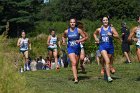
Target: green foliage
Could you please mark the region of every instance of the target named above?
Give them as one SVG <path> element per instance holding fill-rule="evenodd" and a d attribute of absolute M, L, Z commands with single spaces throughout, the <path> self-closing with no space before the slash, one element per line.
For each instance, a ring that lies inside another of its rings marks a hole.
<path fill-rule="evenodd" d="M 56 22 L 57 21 L 64 21 L 69 20 L 70 17 L 75 17 L 79 20 L 81 20 L 85 19 L 93 21 L 93 20 L 97 20 L 102 17 L 105 16 L 109 16 L 113 18 L 122 19 L 134 19 L 140 12 L 140 5 L 139 0 L 94 0 L 50 0 L 50 2 L 46 4 L 44 4 L 43 5 L 42 0 L 1 0 L 0 3 L 1 3 L 0 8 L 0 18 L 1 24 L 0 22 L 0 31 L 1 33 L 6 29 L 2 28 L 1 27 L 5 25 L 8 20 L 10 23 L 10 29 L 8 35 L 14 37 L 18 36 L 22 29 L 25 29 L 26 32 L 31 32 L 34 30 L 34 26 L 37 25 L 38 21 L 44 20 Z"/>
<path fill-rule="evenodd" d="M 93 32 L 98 28 L 101 27 L 101 23 L 100 20 L 94 21 L 87 20 L 83 19 L 84 20 L 81 20 L 84 25 L 86 33 L 87 32 L 89 36 L 89 37 L 87 41 L 86 41 L 84 45 L 85 47 L 86 53 L 95 53 L 95 52 L 98 48 L 96 44 L 95 43 L 93 36 Z M 36 36 L 42 33 L 44 33 L 48 35 L 49 35 L 49 31 L 48 30 L 49 28 L 53 28 L 55 29 L 57 34 L 59 34 L 60 39 L 62 37 L 62 33 L 63 33 L 66 28 L 67 30 L 68 25 L 67 27 L 67 23 L 63 22 L 55 22 L 41 21 L 41 23 L 40 21 L 36 27 L 35 31 L 29 34 L 28 36 Z M 120 18 L 120 20 L 113 18 L 115 19 L 110 20 L 113 25 L 116 29 L 120 36 L 121 38 L 121 23 L 124 21 L 126 22 L 129 29 L 130 29 L 137 25 L 137 22 L 135 20 L 121 20 Z M 115 54 L 115 56 L 122 55 L 121 48 L 121 41 L 117 39 L 114 38 Z M 135 52 L 135 45 L 131 45 L 134 46 L 131 48 L 133 55 Z M 35 42 L 39 42 L 41 41 L 37 41 Z M 47 38 L 46 39 L 47 41 Z"/>
<path fill-rule="evenodd" d="M 49 29 L 54 28 L 55 29 L 57 34 L 60 33 L 65 32 L 63 31 L 67 28 L 67 24 L 64 22 L 50 22 L 46 21 L 43 21 L 39 22 L 37 26 L 34 28 L 36 28 L 34 32 L 31 33 L 38 33 L 36 34 L 44 33 L 49 34 Z"/>
<path fill-rule="evenodd" d="M 24 76 L 16 69 L 14 56 L 16 56 L 17 58 L 17 56 L 14 50 L 11 49 L 13 48 L 8 46 L 9 44 L 8 45 L 9 41 L 5 38 L 6 37 L 0 36 L 0 43 L 1 41 L 0 46 L 0 93 L 35 93 L 33 92 L 34 90 L 31 91 L 26 88 L 26 84 L 27 84 L 25 76 Z"/>
<path fill-rule="evenodd" d="M 46 16 L 44 16 L 47 20 L 52 21 L 60 21 L 69 20 L 71 16 L 81 20 L 82 19 L 97 20 L 97 19 L 102 17 L 105 16 L 117 17 L 118 19 L 131 18 L 135 18 L 138 14 L 139 16 L 140 10 L 140 5 L 139 0 L 106 0 L 55 0 L 57 1 L 53 1 L 49 4 L 43 9 L 43 13 L 45 11 Z"/>
<path fill-rule="evenodd" d="M 2 0 L 4 1 L 0 1 L 1 4 L 0 9 L 1 10 L 0 13 L 1 17 L 0 15 L 0 19 L 2 22 L 1 21 L 0 25 L 5 25 L 8 20 L 10 23 L 10 30 L 8 34 L 8 35 L 14 37 L 12 36 L 17 36 L 20 31 L 21 33 L 21 29 L 26 29 L 24 30 L 30 32 L 31 29 L 33 29 L 35 22 L 41 19 L 40 10 L 41 12 L 42 4 L 36 0 Z M 1 32 L 5 31 L 3 30 L 5 29 L 1 29 Z"/>

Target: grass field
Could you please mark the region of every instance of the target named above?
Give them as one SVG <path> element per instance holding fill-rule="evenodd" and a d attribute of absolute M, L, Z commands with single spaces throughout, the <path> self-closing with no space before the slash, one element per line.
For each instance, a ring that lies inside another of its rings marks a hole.
<path fill-rule="evenodd" d="M 16 44 L 14 39 L 8 40 L 6 38 L 6 40 L 0 37 L 1 44 L 0 49 L 0 93 L 140 93 L 140 63 L 133 61 L 131 61 L 136 63 L 128 64 L 121 63 L 125 60 L 121 57 L 120 59 L 121 55 L 118 55 L 115 60 L 115 65 L 114 65 L 117 71 L 112 77 L 114 78 L 114 81 L 111 83 L 106 82 L 100 74 L 100 67 L 96 64 L 95 63 L 88 65 L 86 65 L 86 69 L 87 73 L 86 74 L 82 74 L 79 69 L 79 80 L 80 80 L 78 84 L 74 84 L 73 80 L 72 82 L 73 77 L 72 72 L 70 67 L 65 69 L 66 68 L 61 68 L 60 72 L 56 72 L 55 70 L 51 70 L 47 71 L 48 70 L 42 70 L 34 72 L 28 71 L 29 72 L 20 73 L 16 70 L 13 64 L 14 61 L 17 56 L 18 52 L 18 49 L 14 48 L 16 47 L 15 43 Z M 39 49 L 35 51 L 35 55 L 40 48 L 38 48 L 36 44 L 34 48 L 33 46 L 33 50 L 37 49 Z M 135 55 L 134 55 L 130 57 L 134 60 L 135 59 Z M 40 50 L 45 52 L 45 49 Z M 42 41 L 41 43 L 38 44 L 42 44 Z M 42 48 L 46 46 L 41 47 Z"/>
<path fill-rule="evenodd" d="M 26 88 L 28 88 L 30 90 L 35 90 L 35 93 L 140 93 L 140 64 L 138 63 L 133 63 L 131 64 L 116 64 L 115 67 L 117 70 L 117 72 L 113 75 L 112 76 L 114 79 L 115 80 L 111 83 L 104 81 L 103 76 L 100 76 L 100 71 L 99 67 L 95 64 L 87 65 L 86 66 L 87 73 L 85 74 L 80 73 L 80 69 L 79 72 L 79 80 L 80 80 L 78 84 L 74 84 L 72 80 L 73 78 L 71 68 L 61 69 L 60 72 L 56 72 L 55 70 L 51 70 L 47 71 L 45 70 L 33 72 L 26 72 L 22 74 L 26 77 L 27 83 Z"/>

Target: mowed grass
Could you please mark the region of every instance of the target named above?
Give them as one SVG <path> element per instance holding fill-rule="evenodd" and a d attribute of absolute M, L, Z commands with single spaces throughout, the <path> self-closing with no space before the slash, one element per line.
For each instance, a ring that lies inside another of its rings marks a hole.
<path fill-rule="evenodd" d="M 116 73 L 113 75 L 112 76 L 114 79 L 115 80 L 111 83 L 106 82 L 100 74 L 100 67 L 96 65 L 98 64 L 92 63 L 94 64 L 86 65 L 86 69 L 87 73 L 86 74 L 82 74 L 79 69 L 79 83 L 74 85 L 72 72 L 70 67 L 65 69 L 66 68 L 62 68 L 59 73 L 54 70 L 48 70 L 50 71 L 42 70 L 34 72 L 26 72 L 22 74 L 26 77 L 27 83 L 26 88 L 30 90 L 35 90 L 35 93 L 140 93 L 140 63 L 124 64 L 116 64 L 114 65 L 116 69 Z"/>

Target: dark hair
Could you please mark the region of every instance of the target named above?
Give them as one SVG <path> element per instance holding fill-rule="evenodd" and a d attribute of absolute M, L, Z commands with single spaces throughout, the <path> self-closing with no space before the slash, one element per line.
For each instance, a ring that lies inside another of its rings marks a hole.
<path fill-rule="evenodd" d="M 24 31 L 25 34 L 25 30 L 21 30 L 21 35 Z"/>
<path fill-rule="evenodd" d="M 77 27 L 83 30 L 85 30 L 84 25 L 81 21 L 78 21 L 77 23 Z"/>
<path fill-rule="evenodd" d="M 50 32 L 55 31 L 55 29 L 51 28 L 50 30 L 49 28 L 49 33 L 52 33 Z"/>
<path fill-rule="evenodd" d="M 71 15 L 70 20 L 73 19 L 77 20 L 77 18 L 73 16 L 72 17 Z"/>
<path fill-rule="evenodd" d="M 110 21 L 110 17 L 109 16 L 105 16 L 101 18 L 100 21 L 102 22 L 104 17 L 108 18 L 108 21 Z"/>
<path fill-rule="evenodd" d="M 140 15 L 137 15 L 136 18 L 136 22 L 138 19 L 139 21 Z"/>
<path fill-rule="evenodd" d="M 122 28 L 125 24 L 126 26 L 126 22 L 122 22 L 121 24 Z"/>
<path fill-rule="evenodd" d="M 37 63 L 40 59 L 38 58 L 36 59 Z"/>
<path fill-rule="evenodd" d="M 49 59 L 48 55 L 46 58 L 47 59 Z"/>
<path fill-rule="evenodd" d="M 74 19 L 76 23 L 77 26 L 77 19 L 75 17 L 71 17 L 70 20 Z"/>
<path fill-rule="evenodd" d="M 42 58 L 42 56 L 39 56 L 40 61 Z"/>
<path fill-rule="evenodd" d="M 111 17 L 109 16 L 105 16 L 101 18 L 100 21 L 102 22 L 104 17 L 108 18 L 108 25 L 112 26 L 110 25 L 112 25 L 110 22 Z"/>

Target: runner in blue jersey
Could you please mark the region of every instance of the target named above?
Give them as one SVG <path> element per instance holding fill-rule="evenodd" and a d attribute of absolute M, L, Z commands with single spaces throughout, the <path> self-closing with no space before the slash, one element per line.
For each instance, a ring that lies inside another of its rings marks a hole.
<path fill-rule="evenodd" d="M 105 70 L 107 74 L 107 78 L 109 82 L 113 81 L 112 77 L 111 79 L 110 70 L 110 63 L 112 59 L 112 57 L 114 53 L 113 38 L 113 37 L 118 38 L 119 38 L 119 36 L 117 32 L 113 26 L 112 28 L 109 24 L 108 19 L 107 17 L 103 17 L 102 22 L 103 22 L 103 26 L 101 26 L 101 28 L 96 29 L 96 30 L 93 35 L 96 42 L 99 43 L 99 49 L 103 58 L 105 62 Z M 100 37 L 100 39 L 97 38 L 97 35 L 101 36 Z"/>
<path fill-rule="evenodd" d="M 137 19 L 138 25 L 139 26 L 134 27 L 131 32 L 128 38 L 129 41 L 132 41 L 136 42 L 136 51 L 139 62 L 140 62 L 140 17 L 139 15 Z"/>
<path fill-rule="evenodd" d="M 67 44 L 65 42 L 67 37 L 68 39 L 67 49 L 70 60 L 72 64 L 72 69 L 74 78 L 74 82 L 77 83 L 78 83 L 78 81 L 77 68 L 78 64 L 80 51 L 80 42 L 82 42 L 86 39 L 85 36 L 85 35 L 82 30 L 76 27 L 76 19 L 72 18 L 70 20 L 70 26 L 66 31 L 65 29 L 62 39 L 63 41 L 63 45 Z M 82 38 L 80 40 L 80 36 L 81 34 Z"/>

